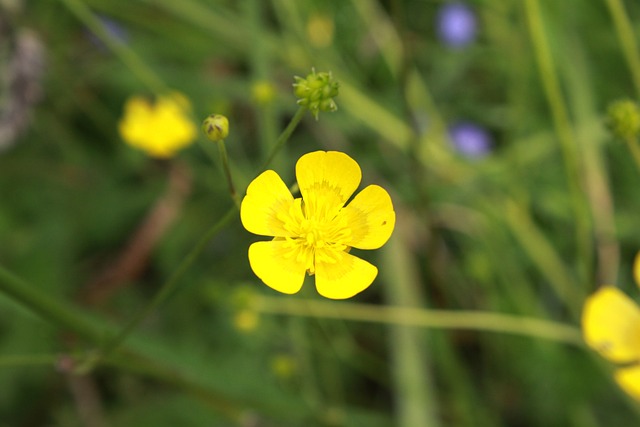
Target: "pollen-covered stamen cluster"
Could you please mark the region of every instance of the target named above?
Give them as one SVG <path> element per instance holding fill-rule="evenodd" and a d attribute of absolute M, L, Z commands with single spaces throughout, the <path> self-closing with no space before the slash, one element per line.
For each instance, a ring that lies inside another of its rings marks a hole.
<path fill-rule="evenodd" d="M 340 210 L 331 214 L 325 210 L 317 210 L 305 209 L 302 199 L 298 198 L 294 202 L 287 213 L 277 216 L 283 223 L 284 228 L 291 233 L 290 237 L 284 237 L 290 249 L 284 256 L 289 257 L 295 257 L 298 262 L 303 263 L 309 274 L 314 274 L 316 262 L 334 263 L 338 262 L 343 252 L 349 249 L 347 243 L 351 234 L 351 230 L 347 225 L 346 220 L 340 216 Z"/>

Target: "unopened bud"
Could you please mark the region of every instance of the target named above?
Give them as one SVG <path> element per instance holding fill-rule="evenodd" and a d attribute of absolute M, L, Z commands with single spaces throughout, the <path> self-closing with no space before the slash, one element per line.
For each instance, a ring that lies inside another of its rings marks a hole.
<path fill-rule="evenodd" d="M 640 106 L 635 102 L 631 100 L 620 100 L 614 102 L 608 107 L 606 121 L 607 126 L 616 137 L 623 139 L 636 138 L 640 133 Z"/>
<path fill-rule="evenodd" d="M 298 99 L 297 104 L 308 108 L 317 119 L 320 111 L 327 112 L 333 112 L 337 110 L 337 106 L 333 98 L 337 96 L 339 92 L 339 83 L 333 79 L 331 73 L 327 72 L 316 73 L 315 70 L 305 78 L 294 77 L 295 81 L 294 85 L 294 94 Z"/>
<path fill-rule="evenodd" d="M 221 115 L 217 114 L 212 114 L 203 121 L 202 128 L 203 131 L 206 135 L 209 140 L 216 142 L 223 140 L 228 136 L 229 130 L 229 122 L 226 116 Z"/>

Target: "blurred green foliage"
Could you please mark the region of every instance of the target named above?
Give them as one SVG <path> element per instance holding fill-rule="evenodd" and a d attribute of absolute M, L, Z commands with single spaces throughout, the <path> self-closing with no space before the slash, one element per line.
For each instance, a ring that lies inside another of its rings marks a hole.
<path fill-rule="evenodd" d="M 379 266 L 380 274 L 372 286 L 352 302 L 503 313 L 549 320 L 578 328 L 583 299 L 602 283 L 632 288 L 631 262 L 637 250 L 639 169 L 625 144 L 608 135 L 603 121 L 607 105 L 620 98 L 637 99 L 637 75 L 611 11 L 618 1 L 484 0 L 468 1 L 478 20 L 477 39 L 462 48 L 452 48 L 436 36 L 437 18 L 444 1 L 411 0 L 243 1 L 207 0 L 113 2 L 104 0 L 0 1 L 0 6 L 0 130 L 16 132 L 0 146 L 0 264 L 99 329 L 114 332 L 143 309 L 201 236 L 233 206 L 214 148 L 204 137 L 171 161 L 155 161 L 124 144 L 116 131 L 125 100 L 134 94 L 151 96 L 164 89 L 179 90 L 193 102 L 195 124 L 213 112 L 227 115 L 231 123 L 227 144 L 233 176 L 242 193 L 297 108 L 291 83 L 312 70 L 329 71 L 340 84 L 337 112 L 306 117 L 271 166 L 289 183 L 294 183 L 294 163 L 301 154 L 318 149 L 345 151 L 362 165 L 363 184 L 378 183 L 391 191 L 399 220 L 392 243 L 376 253 L 358 254 Z M 245 250 L 254 239 L 234 217 L 179 280 L 179 289 L 138 327 L 119 352 L 85 376 L 72 374 L 72 364 L 100 343 L 38 315 L 7 293 L 0 294 L 0 427 L 19 426 L 449 426 L 629 426 L 640 421 L 640 410 L 612 381 L 609 367 L 583 345 L 489 331 L 405 327 L 381 318 L 373 323 L 332 319 L 318 311 L 306 316 L 254 312 L 250 301 L 268 301 L 272 308 L 291 297 L 274 293 L 251 274 Z M 21 39 L 27 34 L 42 45 L 45 62 L 31 61 L 33 99 L 15 104 L 13 97 L 25 95 L 25 86 L 10 88 Z M 491 149 L 484 157 L 465 157 L 447 138 L 447 128 L 459 122 L 475 122 L 491 136 Z M 274 100 L 255 100 L 254 87 L 266 81 L 275 87 Z M 628 0 L 624 16 L 638 34 L 640 6 Z M 301 291 L 305 299 L 319 299 L 310 280 Z M 135 256 L 131 271 L 122 266 L 122 256 Z M 153 212 L 165 221 L 161 226 L 148 219 Z M 136 235 L 145 225 L 157 235 Z M 161 201 L 175 210 L 158 212 Z M 534 30 L 538 18 L 543 37 Z"/>

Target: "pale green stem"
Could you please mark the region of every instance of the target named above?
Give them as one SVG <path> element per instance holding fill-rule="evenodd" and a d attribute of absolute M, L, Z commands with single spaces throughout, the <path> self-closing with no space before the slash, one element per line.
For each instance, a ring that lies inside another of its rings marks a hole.
<path fill-rule="evenodd" d="M 593 252 L 589 222 L 590 215 L 586 207 L 583 194 L 578 153 L 568 112 L 561 91 L 543 22 L 538 0 L 526 0 L 526 9 L 530 32 L 538 66 L 546 97 L 552 114 L 554 125 L 560 144 L 563 155 L 567 177 L 570 199 L 576 224 L 576 250 L 578 263 L 578 270 L 582 280 L 587 280 L 589 268 Z"/>
<path fill-rule="evenodd" d="M 315 410 L 319 410 L 324 407 L 319 382 L 318 373 L 315 368 L 313 357 L 313 350 L 310 343 L 309 329 L 302 319 L 292 319 L 292 321 L 287 322 L 289 333 L 293 342 L 293 349 L 295 358 L 300 367 L 301 393 L 307 404 Z"/>
<path fill-rule="evenodd" d="M 103 338 L 105 331 L 98 327 L 85 316 L 81 315 L 77 309 L 65 303 L 52 298 L 44 293 L 38 288 L 28 283 L 19 277 L 15 275 L 0 265 L 0 291 L 14 301 L 27 308 L 40 317 L 54 324 L 60 329 L 68 331 L 72 331 L 95 342 L 99 342 Z"/>
<path fill-rule="evenodd" d="M 621 0 L 606 0 L 607 6 L 612 16 L 617 35 L 623 48 L 623 52 L 631 72 L 634 85 L 639 96 L 640 94 L 640 56 L 634 33 L 633 28 L 623 3 Z"/>
<path fill-rule="evenodd" d="M 153 92 L 157 94 L 164 93 L 169 91 L 164 83 L 140 58 L 133 49 L 126 44 L 119 41 L 111 35 L 109 33 L 84 2 L 80 0 L 60 0 L 73 14 L 103 42 L 140 80 L 143 83 Z"/>
<path fill-rule="evenodd" d="M 271 163 L 279 151 L 284 145 L 288 140 L 293 132 L 304 116 L 308 110 L 308 108 L 300 106 L 293 117 L 272 148 L 267 158 L 258 171 L 260 172 L 264 171 Z"/>
<path fill-rule="evenodd" d="M 201 147 L 204 152 L 210 159 L 213 164 L 216 165 L 220 162 L 227 182 L 230 195 L 238 210 L 240 206 L 240 198 L 235 188 L 230 169 L 226 147 L 223 141 L 217 141 L 216 143 L 218 151 L 218 158 L 213 151 L 210 139 L 205 141 L 199 141 Z"/>
<path fill-rule="evenodd" d="M 285 299 L 260 296 L 255 298 L 253 308 L 262 313 L 344 320 L 439 329 L 461 329 L 510 334 L 543 339 L 583 347 L 583 343 L 580 330 L 570 325 L 539 319 L 493 312 L 457 310 L 434 310 L 410 307 L 378 306 L 367 304 L 340 302 L 331 302 L 294 298 Z"/>
<path fill-rule="evenodd" d="M 567 86 L 567 93 L 575 122 L 579 124 L 576 128 L 576 137 L 580 144 L 587 200 L 593 216 L 593 234 L 597 256 L 596 261 L 595 280 L 591 283 L 617 283 L 617 278 L 620 256 L 620 246 L 617 237 L 615 214 L 611 184 L 603 151 L 601 121 L 593 119 L 600 115 L 593 89 L 594 83 L 591 78 L 584 45 L 574 34 L 567 47 L 566 61 L 573 65 L 562 69 Z M 635 159 L 640 171 L 637 145 Z"/>
<path fill-rule="evenodd" d="M 436 414 L 436 394 L 431 370 L 430 353 L 426 335 L 417 328 L 409 325 L 390 324 L 389 344 L 396 401 L 396 425 L 403 427 L 423 426 L 428 427 L 438 427 L 440 423 Z M 418 269 L 413 256 L 407 248 L 401 230 L 397 230 L 381 251 L 382 255 L 385 284 L 385 299 L 391 305 L 406 308 L 424 306 L 424 297 L 421 291 L 422 285 Z M 405 311 L 407 319 L 412 315 Z"/>
<path fill-rule="evenodd" d="M 220 158 L 228 185 L 230 195 L 234 203 L 239 210 L 240 207 L 240 198 L 236 191 L 229 165 L 228 157 L 224 140 L 217 141 Z"/>

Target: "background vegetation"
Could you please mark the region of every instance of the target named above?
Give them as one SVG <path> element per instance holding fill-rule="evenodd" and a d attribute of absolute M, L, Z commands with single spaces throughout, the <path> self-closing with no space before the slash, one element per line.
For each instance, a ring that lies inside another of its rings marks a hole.
<path fill-rule="evenodd" d="M 604 128 L 606 105 L 619 98 L 636 98 L 640 89 L 640 63 L 635 42 L 640 19 L 638 3 L 612 0 L 477 0 L 467 3 L 477 18 L 477 34 L 467 44 L 452 46 L 437 30 L 443 0 L 333 0 L 321 2 L 285 0 L 4 1 L 0 1 L 0 103 L 0 426 L 408 426 L 629 426 L 640 422 L 639 408 L 611 380 L 610 367 L 580 342 L 579 318 L 584 298 L 601 284 L 618 284 L 636 298 L 630 266 L 637 249 L 639 168 L 624 142 L 615 140 Z M 91 352 L 143 311 L 201 237 L 233 207 L 214 148 L 204 137 L 171 161 L 156 161 L 122 143 L 117 131 L 126 98 L 177 89 L 191 100 L 196 124 L 213 111 L 227 115 L 231 123 L 227 147 L 235 179 L 242 192 L 297 109 L 291 86 L 294 75 L 306 76 L 312 69 L 331 72 L 341 85 L 337 112 L 306 117 L 271 166 L 290 184 L 298 156 L 317 149 L 345 151 L 362 165 L 364 184 L 379 183 L 391 192 L 398 219 L 394 236 L 382 250 L 358 254 L 379 266 L 380 275 L 370 288 L 347 303 L 320 299 L 310 279 L 298 296 L 279 295 L 262 284 L 249 269 L 246 250 L 255 238 L 241 227 L 237 214 L 210 240 L 169 294 L 116 350 L 86 373 Z M 490 150 L 473 156 L 453 144 L 447 131 L 460 122 L 475 124 L 490 140 Z M 274 90 L 272 98 L 255 92 L 266 82 Z M 17 71 L 17 51 L 24 67 Z"/>

